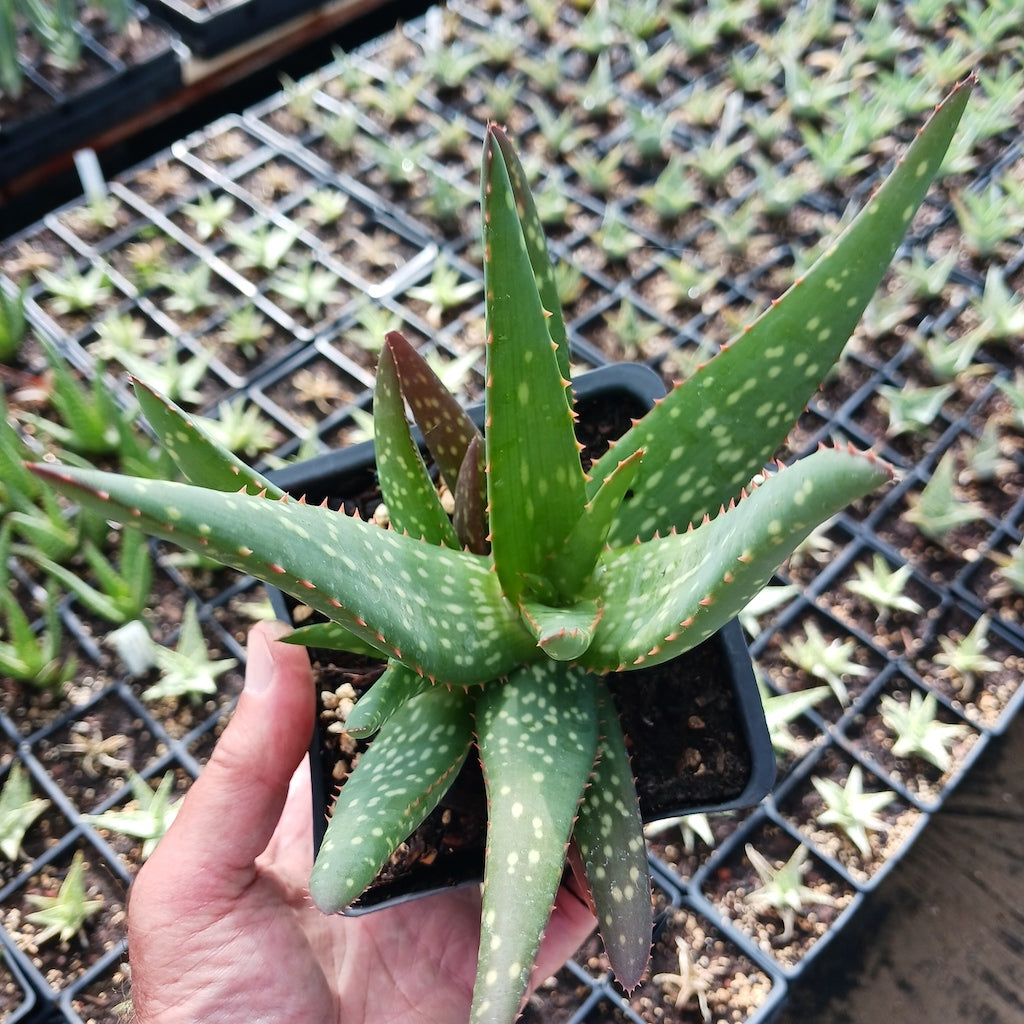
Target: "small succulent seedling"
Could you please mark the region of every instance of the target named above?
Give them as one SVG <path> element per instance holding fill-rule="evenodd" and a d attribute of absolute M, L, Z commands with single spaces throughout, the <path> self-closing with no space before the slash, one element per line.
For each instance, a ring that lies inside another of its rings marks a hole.
<path fill-rule="evenodd" d="M 116 625 L 122 625 L 140 616 L 148 603 L 153 572 L 148 542 L 135 531 L 122 531 L 117 560 L 111 560 L 93 541 L 85 540 L 80 551 L 84 564 L 71 567 L 55 562 L 27 546 L 17 545 L 12 547 L 13 553 L 20 554 L 57 582 L 64 592 L 74 595 L 86 610 Z"/>
<path fill-rule="evenodd" d="M 831 692 L 828 686 L 820 686 L 777 694 L 773 694 L 757 673 L 757 681 L 769 734 L 774 751 L 778 754 L 785 755 L 799 752 L 801 745 L 788 726 L 799 717 L 816 706 Z"/>
<path fill-rule="evenodd" d="M 715 840 L 707 814 L 703 813 L 694 813 L 686 815 L 670 817 L 646 824 L 644 828 L 645 838 L 654 838 L 674 829 L 678 829 L 681 835 L 684 851 L 688 854 L 693 854 L 698 838 L 709 848 L 715 847 Z"/>
<path fill-rule="evenodd" d="M 671 133 L 672 125 L 672 117 L 666 117 L 664 112 L 652 106 L 629 106 L 626 112 L 631 144 L 642 161 L 660 161 Z M 671 59 L 671 50 L 667 47 L 662 51 L 666 59 Z"/>
<path fill-rule="evenodd" d="M 857 650 L 857 643 L 855 639 L 842 640 L 837 637 L 827 639 L 815 621 L 809 619 L 804 626 L 805 637 L 784 641 L 781 645 L 782 654 L 809 675 L 828 684 L 839 702 L 845 707 L 851 702 L 845 679 L 851 677 L 861 678 L 870 675 L 871 670 L 857 661 L 853 656 Z"/>
<path fill-rule="evenodd" d="M 592 194 L 604 198 L 609 197 L 622 176 L 622 164 L 625 157 L 624 147 L 618 146 L 601 156 L 582 151 L 569 158 L 568 162 Z"/>
<path fill-rule="evenodd" d="M 59 273 L 41 269 L 37 273 L 38 279 L 50 295 L 50 307 L 56 315 L 81 312 L 92 313 L 112 295 L 112 288 L 105 269 L 100 264 L 80 271 L 73 261 L 66 258 Z"/>
<path fill-rule="evenodd" d="M 0 390 L 0 511 L 3 515 L 3 560 L 7 558 L 12 535 L 20 537 L 42 553 L 58 560 L 63 560 L 74 554 L 80 542 L 80 522 L 70 516 L 55 492 L 26 470 L 24 462 L 35 454 L 27 445 L 16 427 L 7 416 L 6 396 Z"/>
<path fill-rule="evenodd" d="M 946 723 L 937 719 L 938 701 L 933 693 L 923 694 L 915 689 L 910 693 L 909 702 L 904 702 L 889 694 L 883 695 L 880 701 L 880 714 L 885 725 L 896 737 L 892 747 L 892 754 L 898 758 L 921 757 L 943 772 L 949 771 L 952 761 L 951 746 L 971 733 L 966 723 Z"/>
<path fill-rule="evenodd" d="M 201 628 L 195 604 L 190 602 L 185 607 L 175 649 L 156 644 L 153 652 L 155 661 L 160 673 L 160 680 L 142 693 L 144 701 L 187 696 L 193 700 L 217 692 L 217 679 L 237 664 L 235 659 L 211 659 Z"/>
<path fill-rule="evenodd" d="M 987 270 L 984 288 L 980 297 L 972 297 L 971 303 L 980 318 L 978 330 L 983 342 L 993 341 L 1004 342 L 1024 335 L 1024 298 L 1017 294 L 1007 285 L 1003 272 L 998 266 L 993 265 Z"/>
<path fill-rule="evenodd" d="M 313 223 L 323 227 L 333 224 L 339 220 L 345 212 L 349 204 L 349 197 L 339 189 L 323 187 L 310 193 L 307 198 L 310 208 L 309 216 Z"/>
<path fill-rule="evenodd" d="M 965 189 L 958 195 L 953 196 L 951 200 L 964 241 L 969 251 L 982 258 L 994 257 L 1006 241 L 1018 235 L 1024 225 L 1024 213 L 1019 200 L 1007 186 L 1007 179 L 996 179 L 980 190 Z"/>
<path fill-rule="evenodd" d="M 1012 381 L 1004 379 L 996 379 L 995 385 L 1006 399 L 1009 406 L 1008 418 L 1018 430 L 1024 430 L 1024 374 L 1017 370 Z"/>
<path fill-rule="evenodd" d="M 146 357 L 155 353 L 160 346 L 160 341 L 147 337 L 145 323 L 127 314 L 115 314 L 106 317 L 95 326 L 96 340 L 89 345 L 89 354 L 99 361 L 115 360 L 125 353 L 139 357 Z"/>
<path fill-rule="evenodd" d="M 68 741 L 60 744 L 57 749 L 60 754 L 71 756 L 89 778 L 96 778 L 106 771 L 123 772 L 130 767 L 129 763 L 118 756 L 130 743 L 129 738 L 122 733 L 104 735 L 99 726 L 93 722 L 79 719 L 70 725 Z"/>
<path fill-rule="evenodd" d="M 90 385 L 84 384 L 50 339 L 41 334 L 38 340 L 43 348 L 52 374 L 51 404 L 58 414 L 59 422 L 24 413 L 22 418 L 66 449 L 88 456 L 110 455 L 130 445 L 134 418 L 120 406 L 110 389 L 101 365 Z"/>
<path fill-rule="evenodd" d="M 277 436 L 273 425 L 263 414 L 259 406 L 246 400 L 244 395 L 218 404 L 216 417 L 204 418 L 204 429 L 213 436 L 220 445 L 230 451 L 252 458 L 274 447 Z"/>
<path fill-rule="evenodd" d="M 148 859 L 175 818 L 180 804 L 171 802 L 171 795 L 174 782 L 174 774 L 171 770 L 164 774 L 155 790 L 136 772 L 132 771 L 129 778 L 133 800 L 122 809 L 111 809 L 102 813 L 83 815 L 84 819 L 93 826 L 142 840 L 142 860 Z"/>
<path fill-rule="evenodd" d="M 878 388 L 878 393 L 882 396 L 888 413 L 889 423 L 887 433 L 889 437 L 896 437 L 905 433 L 920 433 L 932 425 L 939 415 L 945 402 L 954 394 L 956 389 L 951 385 L 943 385 L 932 387 L 911 388 L 883 385 Z"/>
<path fill-rule="evenodd" d="M 886 560 L 881 554 L 874 552 L 870 566 L 863 562 L 856 563 L 854 569 L 858 578 L 847 582 L 846 588 L 869 602 L 883 619 L 893 612 L 903 612 L 915 615 L 923 614 L 922 606 L 904 593 L 913 573 L 912 565 L 904 565 L 891 570 Z"/>
<path fill-rule="evenodd" d="M 909 259 L 897 264 L 899 276 L 909 286 L 916 297 L 924 300 L 937 298 L 942 294 L 958 261 L 959 251 L 953 247 L 947 254 L 933 261 L 922 249 L 914 249 L 910 254 Z"/>
<path fill-rule="evenodd" d="M 171 240 L 163 235 L 146 236 L 127 245 L 124 254 L 132 274 L 132 282 L 138 291 L 146 291 L 159 285 L 162 276 L 169 273 L 170 256 L 169 251 Z"/>
<path fill-rule="evenodd" d="M 269 290 L 284 300 L 287 305 L 301 310 L 310 321 L 317 321 L 322 315 L 326 306 L 342 298 L 339 289 L 340 279 L 332 271 L 307 259 L 296 267 L 281 267 L 269 282 Z"/>
<path fill-rule="evenodd" d="M 987 614 L 981 616 L 965 636 L 945 635 L 938 638 L 941 651 L 935 655 L 934 662 L 943 666 L 951 677 L 960 682 L 960 695 L 967 699 L 973 694 L 978 676 L 999 671 L 1003 666 L 985 653 L 989 647 L 988 634 L 992 619 Z"/>
<path fill-rule="evenodd" d="M 893 791 L 865 792 L 863 786 L 863 771 L 859 765 L 853 765 L 844 784 L 815 776 L 811 778 L 812 784 L 826 806 L 815 818 L 820 825 L 833 825 L 842 830 L 865 858 L 870 858 L 872 853 L 868 835 L 868 831 L 887 831 L 890 825 L 876 813 L 891 804 L 895 798 Z"/>
<path fill-rule="evenodd" d="M 909 495 L 910 507 L 905 514 L 905 518 L 916 526 L 923 535 L 941 545 L 947 544 L 952 533 L 959 528 L 984 518 L 984 510 L 978 505 L 958 497 L 955 492 L 955 454 L 951 451 L 944 454 L 937 464 L 930 478 L 920 493 Z"/>
<path fill-rule="evenodd" d="M 29 30 L 45 50 L 51 63 L 63 71 L 74 71 L 81 64 L 82 40 L 77 28 L 77 5 L 71 0 L 20 0 L 19 9 L 27 21 Z"/>
<path fill-rule="evenodd" d="M 917 332 L 911 336 L 911 340 L 921 353 L 933 377 L 940 381 L 953 381 L 964 373 L 976 374 L 985 371 L 983 367 L 972 365 L 982 339 L 978 331 L 970 331 L 958 337 L 951 337 L 948 332 L 934 329 L 925 336 Z"/>
<path fill-rule="evenodd" d="M 214 354 L 213 349 L 204 349 L 198 354 L 179 361 L 171 350 L 166 352 L 161 360 L 146 359 L 127 353 L 122 353 L 118 360 L 127 372 L 134 376 L 141 375 L 154 386 L 160 388 L 163 393 L 181 403 L 191 405 L 202 404 L 203 396 L 200 387 L 208 373 Z"/>
<path fill-rule="evenodd" d="M 809 848 L 801 843 L 786 862 L 780 865 L 774 864 L 749 843 L 745 845 L 746 855 L 762 883 L 760 887 L 745 895 L 745 901 L 757 910 L 768 909 L 775 911 L 782 920 L 783 930 L 779 937 L 780 941 L 787 941 L 792 935 L 797 915 L 804 915 L 809 906 L 834 906 L 837 902 L 831 894 L 805 885 L 803 879 L 809 866 L 807 862 Z"/>
<path fill-rule="evenodd" d="M 42 619 L 37 625 L 31 621 L 10 586 L 8 563 L 10 548 L 11 523 L 6 520 L 0 528 L 0 638 L 0 674 L 44 690 L 59 690 L 75 673 L 77 665 L 74 657 L 65 657 L 62 650 L 63 630 L 56 587 L 51 584 L 41 592 Z"/>
<path fill-rule="evenodd" d="M 642 828 L 627 747 L 604 675 L 669 661 L 719 630 L 769 581 L 786 555 L 820 523 L 891 476 L 886 466 L 849 448 L 823 448 L 788 467 L 766 467 L 854 328 L 936 171 L 968 95 L 962 87 L 938 110 L 889 179 L 807 275 L 725 349 L 673 390 L 584 472 L 576 437 L 566 330 L 547 247 L 522 166 L 502 130 L 490 125 L 484 141 L 482 207 L 487 368 L 482 433 L 399 333 L 390 334 L 381 352 L 374 401 L 376 467 L 390 528 L 294 499 L 221 448 L 184 412 L 142 387 L 136 392 L 150 422 L 192 484 L 163 483 L 53 465 L 34 467 L 77 500 L 144 530 L 273 583 L 329 620 L 296 632 L 296 641 L 378 653 L 388 666 L 347 717 L 350 734 L 375 737 L 342 787 L 310 879 L 312 899 L 327 912 L 341 911 L 359 897 L 394 851 L 435 807 L 469 756 L 480 760 L 489 803 L 480 945 L 472 1024 L 503 1024 L 516 1018 L 572 845 L 571 863 L 583 868 L 613 971 L 627 989 L 637 984 L 647 964 L 651 939 L 650 889 Z M 407 420 L 406 405 L 455 501 L 450 517 Z"/>
<path fill-rule="evenodd" d="M 999 568 L 999 575 L 1012 590 L 1019 594 L 1024 594 L 1024 544 L 1019 544 L 1008 555 L 993 551 L 990 556 L 995 561 Z"/>
<path fill-rule="evenodd" d="M 740 623 L 749 637 L 753 639 L 762 633 L 760 618 L 779 609 L 799 595 L 800 589 L 795 584 L 776 584 L 767 586 L 748 603 L 738 616 Z"/>
<path fill-rule="evenodd" d="M 676 994 L 673 1004 L 677 1010 L 682 1010 L 691 1000 L 696 999 L 702 1020 L 707 1024 L 713 1019 L 708 1000 L 708 994 L 711 989 L 708 979 L 700 970 L 694 960 L 691 948 L 682 936 L 676 936 L 675 941 L 678 957 L 678 972 L 664 972 L 653 975 L 651 980 L 656 984 L 664 986 L 669 985 L 676 989 Z"/>
<path fill-rule="evenodd" d="M 236 269 L 272 272 L 282 265 L 301 231 L 301 227 L 293 222 L 282 228 L 269 223 L 258 226 L 229 223 L 224 228 L 228 240 L 235 246 L 237 253 L 232 262 Z"/>
<path fill-rule="evenodd" d="M 0 791 L 0 854 L 13 863 L 20 856 L 25 835 L 29 829 L 50 804 L 49 800 L 33 796 L 30 782 L 20 762 L 15 760 Z"/>
<path fill-rule="evenodd" d="M 428 306 L 425 316 L 427 323 L 436 328 L 441 326 L 447 312 L 478 298 L 481 288 L 480 282 L 476 280 L 464 280 L 457 267 L 453 266 L 442 254 L 435 261 L 429 282 L 407 289 L 406 296 Z"/>
<path fill-rule="evenodd" d="M 664 223 L 672 223 L 698 203 L 700 198 L 700 191 L 689 171 L 687 163 L 679 153 L 673 153 L 659 175 L 651 184 L 640 189 L 638 195 L 641 202 L 646 206 Z"/>
<path fill-rule="evenodd" d="M 194 202 L 183 205 L 181 211 L 192 223 L 198 239 L 204 242 L 210 240 L 230 220 L 235 210 L 235 198 L 225 193 L 215 196 L 206 189 L 198 194 Z"/>
<path fill-rule="evenodd" d="M 644 241 L 613 208 L 609 207 L 600 227 L 594 232 L 593 238 L 606 258 L 613 263 L 621 263 L 643 246 Z"/>
<path fill-rule="evenodd" d="M 250 303 L 235 308 L 227 314 L 216 335 L 218 342 L 239 349 L 247 359 L 255 359 L 261 347 L 273 335 L 273 327 L 256 306 Z"/>
<path fill-rule="evenodd" d="M 628 353 L 644 353 L 648 345 L 660 336 L 666 330 L 662 324 L 640 312 L 629 299 L 624 299 L 615 310 L 604 313 L 602 317 L 617 342 Z"/>
<path fill-rule="evenodd" d="M 88 919 L 97 913 L 104 906 L 103 899 L 87 899 L 84 873 L 85 865 L 83 852 L 79 850 L 75 854 L 70 867 L 56 895 L 27 894 L 25 898 L 31 905 L 40 908 L 24 916 L 26 921 L 43 929 L 32 937 L 33 944 L 38 947 L 56 936 L 62 944 L 68 942 L 78 934 Z"/>
<path fill-rule="evenodd" d="M 1014 472 L 1016 463 L 1004 456 L 1001 435 L 1000 425 L 996 417 L 987 419 L 980 436 L 968 448 L 965 458 L 965 475 L 972 481 L 1000 481 L 1006 474 Z"/>
<path fill-rule="evenodd" d="M 158 275 L 157 283 L 169 292 L 163 302 L 167 310 L 189 316 L 211 309 L 217 305 L 218 297 L 211 285 L 213 278 L 211 266 L 207 262 L 199 261 L 187 269 L 179 268 L 168 270 Z"/>

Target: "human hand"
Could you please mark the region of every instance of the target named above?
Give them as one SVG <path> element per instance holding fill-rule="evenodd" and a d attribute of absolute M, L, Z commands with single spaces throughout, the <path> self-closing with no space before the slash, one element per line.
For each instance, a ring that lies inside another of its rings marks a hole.
<path fill-rule="evenodd" d="M 250 633 L 245 685 L 233 716 L 199 779 L 193 784 L 176 819 L 132 885 L 127 913 L 133 1000 L 136 1024 L 334 1024 L 463 1024 L 468 1018 L 479 941 L 480 887 L 465 887 L 360 917 L 326 916 L 313 905 L 307 891 L 313 856 L 309 768 L 305 755 L 314 725 L 315 690 L 306 650 L 276 641 L 287 629 L 278 623 L 260 623 Z M 562 888 L 532 977 L 537 983 L 555 971 L 594 927 L 594 917 L 578 897 Z"/>

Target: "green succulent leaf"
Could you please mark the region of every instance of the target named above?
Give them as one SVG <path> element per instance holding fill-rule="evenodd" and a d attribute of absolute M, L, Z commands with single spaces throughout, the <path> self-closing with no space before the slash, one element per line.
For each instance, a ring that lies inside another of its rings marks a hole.
<path fill-rule="evenodd" d="M 653 922 L 647 854 L 633 774 L 620 724 L 611 694 L 604 682 L 597 679 L 601 732 L 599 758 L 583 800 L 573 834 L 582 857 L 606 952 L 617 981 L 628 991 L 639 984 L 650 955 Z"/>
<path fill-rule="evenodd" d="M 561 661 L 569 661 L 580 657 L 589 645 L 601 616 L 600 606 L 593 600 L 579 602 L 569 607 L 554 607 L 522 598 L 520 605 L 525 626 L 534 634 L 539 646 L 550 658 Z"/>
<path fill-rule="evenodd" d="M 605 546 L 615 516 L 640 470 L 644 452 L 640 449 L 615 466 L 585 506 L 582 515 L 567 540 L 564 552 L 549 574 L 559 591 L 576 594 L 593 572 L 599 554 Z"/>
<path fill-rule="evenodd" d="M 193 484 L 219 491 L 238 491 L 244 488 L 251 494 L 265 493 L 268 498 L 280 498 L 285 494 L 279 487 L 251 468 L 217 441 L 201 424 L 172 401 L 138 378 L 133 378 L 134 390 L 142 412 L 157 435 L 161 445 L 185 477 Z"/>
<path fill-rule="evenodd" d="M 326 913 L 337 913 L 357 899 L 391 855 L 436 806 L 464 762 L 473 741 L 472 695 L 436 686 L 408 701 L 390 717 L 341 789 L 311 875 L 310 892 L 315 904 Z"/>
<path fill-rule="evenodd" d="M 373 403 L 374 445 L 379 482 L 392 527 L 431 544 L 454 548 L 460 546 L 452 523 L 441 503 L 437 488 L 431 478 L 419 449 L 414 441 L 405 413 L 404 380 L 400 380 L 394 352 L 396 334 L 389 334 L 379 359 Z M 438 381 L 437 390 L 445 391 Z"/>
<path fill-rule="evenodd" d="M 12 862 L 19 857 L 25 835 L 34 822 L 50 805 L 51 801 L 33 796 L 30 779 L 19 761 L 14 761 L 7 778 L 0 790 L 0 855 Z"/>
<path fill-rule="evenodd" d="M 453 522 L 457 535 L 467 550 L 480 554 L 489 554 L 488 529 L 486 506 L 486 481 L 484 467 L 484 443 L 482 437 L 474 437 L 467 449 L 455 485 Z"/>
<path fill-rule="evenodd" d="M 565 663 L 544 659 L 513 674 L 504 684 L 484 688 L 477 702 L 477 738 L 490 808 L 483 896 L 481 942 L 470 1024 L 515 1020 L 561 879 L 569 838 L 584 789 L 595 763 L 598 740 L 598 710 L 593 678 Z"/>
<path fill-rule="evenodd" d="M 41 945 L 56 936 L 62 943 L 70 941 L 83 927 L 86 921 L 102 909 L 103 899 L 86 899 L 85 864 L 83 852 L 78 849 L 56 895 L 48 896 L 30 893 L 24 898 L 39 909 L 25 915 L 25 920 L 42 929 L 32 937 L 35 944 Z"/>
<path fill-rule="evenodd" d="M 392 661 L 369 689 L 359 698 L 346 719 L 345 728 L 348 733 L 357 738 L 367 737 L 378 731 L 388 719 L 398 711 L 408 701 L 436 685 L 397 662 Z"/>
<path fill-rule="evenodd" d="M 452 486 L 459 475 L 468 447 L 474 439 L 482 440 L 480 433 L 472 420 L 427 362 L 408 342 L 400 332 L 392 331 L 386 335 L 384 348 L 393 362 L 403 396 L 422 435 L 427 448 L 445 480 Z"/>
<path fill-rule="evenodd" d="M 489 136 L 499 148 L 508 176 L 512 194 L 522 228 L 527 254 L 533 271 L 543 308 L 548 315 L 547 330 L 556 347 L 556 354 L 561 375 L 567 381 L 570 377 L 569 349 L 553 261 L 549 254 L 544 230 L 525 171 L 509 139 L 498 127 L 490 125 Z"/>
<path fill-rule="evenodd" d="M 323 650 L 342 651 L 368 657 L 380 657 L 382 653 L 378 647 L 367 643 L 337 622 L 330 621 L 314 623 L 295 628 L 292 632 L 281 638 L 282 642 Z"/>
<path fill-rule="evenodd" d="M 585 481 L 574 431 L 567 380 L 551 357 L 553 341 L 548 329 L 548 317 L 542 305 L 503 151 L 497 144 L 497 131 L 492 127 L 485 142 L 483 168 L 483 203 L 484 265 L 487 313 L 486 463 L 492 553 L 504 594 L 513 602 L 518 599 L 529 576 L 546 576 L 560 557 L 586 503 Z"/>
<path fill-rule="evenodd" d="M 497 678 L 541 654 L 522 624 L 518 610 L 502 599 L 496 575 L 484 557 L 439 548 L 325 508 L 290 500 L 270 501 L 256 496 L 211 491 L 186 484 L 128 478 L 97 471 L 38 463 L 32 470 L 75 500 L 112 518 L 269 582 L 343 626 L 386 656 L 393 656 L 422 674 L 456 685 L 470 685 Z M 246 525 L 240 542 L 239 523 Z"/>
<path fill-rule="evenodd" d="M 968 98 L 970 80 L 957 86 L 922 129 L 892 173 L 850 225 L 797 283 L 719 354 L 673 391 L 646 416 L 596 465 L 589 489 L 592 494 L 605 474 L 603 467 L 642 447 L 655 470 L 639 477 L 633 498 L 622 505 L 611 533 L 612 544 L 623 544 L 698 522 L 731 500 L 771 458 L 840 353 L 882 277 L 940 165 Z"/>
<path fill-rule="evenodd" d="M 707 638 L 738 613 L 767 582 L 784 559 L 818 524 L 891 477 L 888 467 L 876 459 L 849 450 L 823 449 L 769 476 L 739 503 L 688 532 L 608 551 L 601 556 L 590 591 L 604 607 L 604 615 L 590 647 L 580 658 L 581 664 L 600 672 L 666 661 Z"/>

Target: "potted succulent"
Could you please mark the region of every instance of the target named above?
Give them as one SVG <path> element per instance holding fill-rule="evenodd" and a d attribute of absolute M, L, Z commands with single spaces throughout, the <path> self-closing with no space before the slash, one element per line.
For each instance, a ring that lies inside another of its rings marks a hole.
<path fill-rule="evenodd" d="M 767 793 L 775 780 L 775 759 L 750 658 L 739 622 L 734 619 L 700 644 L 668 662 L 605 676 L 629 748 L 641 817 L 644 823 L 691 814 L 750 807 Z M 452 786 L 346 913 L 360 913 L 484 878 L 487 803 L 477 759 L 471 757 Z M 331 625 L 303 628 L 291 636 L 309 645 L 320 682 L 320 714 L 311 747 L 314 848 L 321 848 L 338 783 L 349 777 L 366 741 L 358 721 L 369 701 L 353 714 L 351 700 L 373 685 L 384 666 L 379 657 L 344 656 L 330 649 L 336 642 Z M 572 382 L 575 428 L 584 464 L 589 465 L 665 394 L 664 384 L 650 368 L 639 364 L 615 364 L 585 373 Z M 381 521 L 391 516 L 382 500 L 373 441 L 366 441 L 278 469 L 269 478 L 288 493 Z M 459 471 L 445 452 L 452 432 L 437 429 L 437 410 L 444 408 L 466 438 L 482 443 L 483 405 L 464 412 L 424 359 L 396 331 L 385 338 L 385 365 L 399 369 L 399 387 L 419 428 L 419 442 L 435 466 L 443 467 L 440 478 Z M 286 621 L 308 621 L 309 608 L 289 601 L 276 587 L 269 594 L 277 615 Z M 453 497 L 457 523 L 466 497 L 457 490 Z M 486 550 L 486 544 L 467 535 L 467 543 Z"/>
<path fill-rule="evenodd" d="M 640 981 L 651 949 L 651 906 L 644 841 L 629 757 L 605 681 L 607 673 L 667 662 L 713 634 L 747 604 L 789 552 L 822 521 L 890 478 L 888 466 L 851 448 L 823 448 L 787 467 L 767 465 L 845 344 L 940 165 L 969 93 L 964 83 L 940 106 L 883 186 L 814 266 L 736 340 L 658 403 L 585 472 L 574 433 L 567 344 L 543 232 L 519 162 L 501 129 L 487 127 L 482 167 L 483 243 L 487 316 L 487 369 L 484 428 L 479 434 L 445 405 L 434 423 L 440 468 L 456 501 L 450 518 L 403 413 L 416 363 L 396 335 L 388 340 L 378 373 L 375 412 L 378 468 L 389 514 L 390 528 L 296 499 L 222 450 L 187 416 L 143 387 L 137 390 L 145 414 L 191 484 L 149 480 L 49 464 L 34 468 L 66 494 L 104 514 L 269 581 L 330 620 L 298 640 L 371 652 L 388 660 L 384 673 L 354 708 L 349 726 L 376 737 L 343 787 L 311 878 L 311 896 L 328 913 L 356 901 L 384 861 L 435 805 L 470 755 L 479 759 L 486 785 L 489 812 L 479 962 L 471 1020 L 503 1023 L 516 1017 L 572 844 L 584 872 L 613 971 L 627 989 Z"/>

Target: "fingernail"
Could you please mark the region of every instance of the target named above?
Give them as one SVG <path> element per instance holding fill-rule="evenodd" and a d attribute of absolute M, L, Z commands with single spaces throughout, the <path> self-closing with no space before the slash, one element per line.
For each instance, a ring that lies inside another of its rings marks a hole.
<path fill-rule="evenodd" d="M 264 629 L 255 628 L 250 633 L 248 642 L 247 661 L 244 683 L 244 692 L 257 696 L 264 694 L 270 687 L 274 672 L 274 659 L 271 645 L 274 641 Z"/>

